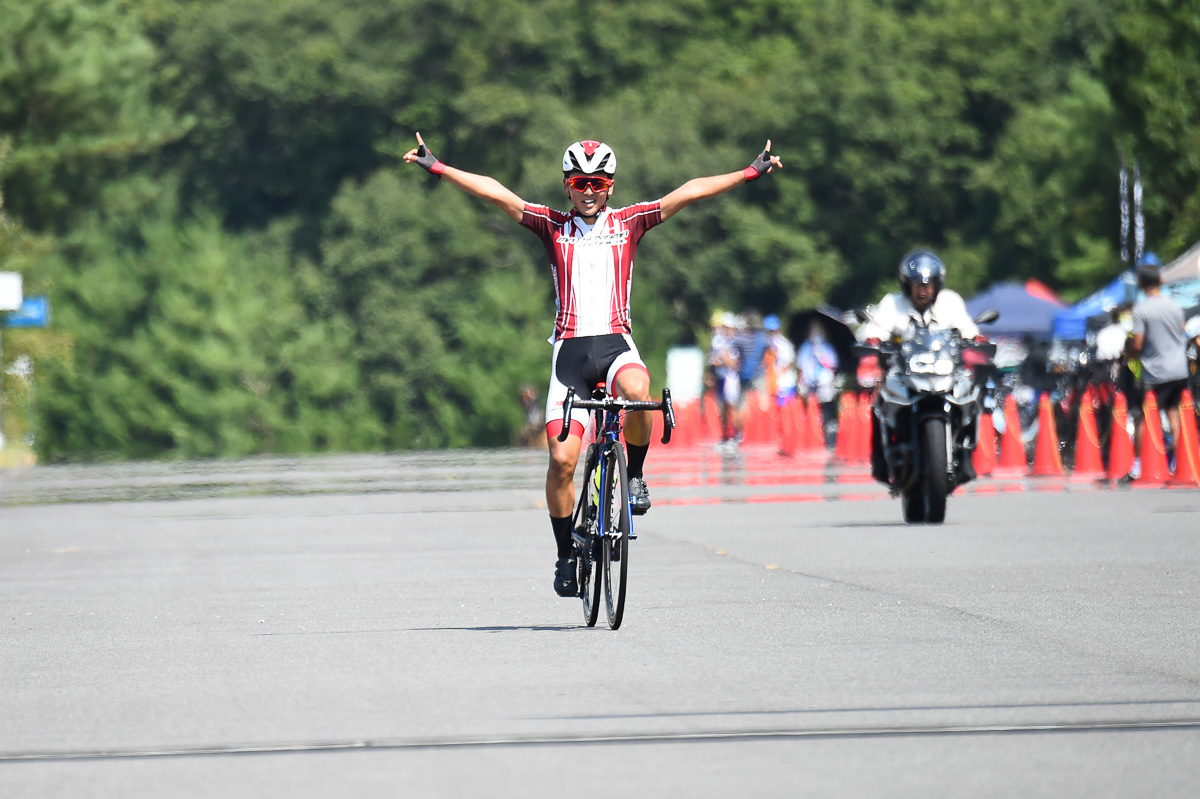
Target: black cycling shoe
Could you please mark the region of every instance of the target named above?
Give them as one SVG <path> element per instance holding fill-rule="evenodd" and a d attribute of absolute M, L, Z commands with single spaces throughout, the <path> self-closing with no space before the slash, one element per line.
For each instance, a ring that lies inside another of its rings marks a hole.
<path fill-rule="evenodd" d="M 635 515 L 643 515 L 650 509 L 651 505 L 647 486 L 643 478 L 638 477 L 634 477 L 629 479 L 629 492 L 632 502 L 632 513 Z"/>
<path fill-rule="evenodd" d="M 574 557 L 557 559 L 554 585 L 554 590 L 560 597 L 573 597 L 578 596 L 579 592 L 577 578 L 577 561 Z"/>

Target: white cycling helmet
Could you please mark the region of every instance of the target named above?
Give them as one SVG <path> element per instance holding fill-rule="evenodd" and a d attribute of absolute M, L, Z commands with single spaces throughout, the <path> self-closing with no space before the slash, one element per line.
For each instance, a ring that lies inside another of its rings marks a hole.
<path fill-rule="evenodd" d="M 611 147 L 603 143 L 592 140 L 586 140 L 573 143 L 566 150 L 563 156 L 563 173 L 578 172 L 593 174 L 603 172 L 610 176 L 615 175 L 616 167 L 616 157 Z"/>

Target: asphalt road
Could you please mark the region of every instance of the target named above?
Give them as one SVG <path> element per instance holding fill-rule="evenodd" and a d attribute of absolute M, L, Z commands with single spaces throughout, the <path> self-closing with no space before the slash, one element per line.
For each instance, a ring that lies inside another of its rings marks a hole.
<path fill-rule="evenodd" d="M 109 467 L 42 467 L 0 476 L 0 797 L 541 796 L 572 794 L 647 796 L 1128 796 L 1193 797 L 1200 786 L 1200 490 L 1106 490 L 1060 482 L 979 483 L 975 492 L 952 498 L 945 526 L 904 526 L 898 504 L 846 472 L 809 482 L 810 463 L 753 472 L 728 465 L 696 481 L 683 466 L 650 481 L 656 506 L 640 523 L 631 551 L 629 600 L 622 629 L 584 628 L 578 601 L 553 596 L 553 545 L 540 498 L 544 454 L 517 452 Z"/>

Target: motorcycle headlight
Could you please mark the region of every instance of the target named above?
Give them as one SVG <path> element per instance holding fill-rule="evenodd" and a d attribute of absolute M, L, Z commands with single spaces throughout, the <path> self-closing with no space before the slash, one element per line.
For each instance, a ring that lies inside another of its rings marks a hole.
<path fill-rule="evenodd" d="M 908 360 L 908 371 L 913 374 L 948 376 L 954 372 L 954 363 L 952 359 L 947 357 L 938 357 L 938 353 L 926 351 L 914 354 Z"/>

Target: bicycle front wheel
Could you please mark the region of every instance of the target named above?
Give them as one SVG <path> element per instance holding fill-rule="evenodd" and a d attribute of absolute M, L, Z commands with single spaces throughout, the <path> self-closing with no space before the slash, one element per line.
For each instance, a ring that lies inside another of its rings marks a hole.
<path fill-rule="evenodd" d="M 599 614 L 602 574 L 601 561 L 602 557 L 599 533 L 600 505 L 600 493 L 598 489 L 599 461 L 595 453 L 596 446 L 592 443 L 588 449 L 585 461 L 584 477 L 574 526 L 579 534 L 575 537 L 577 561 L 577 577 L 585 622 L 589 628 L 595 626 Z"/>
<path fill-rule="evenodd" d="M 605 583 L 605 596 L 608 622 L 611 629 L 617 630 L 622 622 L 625 602 L 628 567 L 628 545 L 631 526 L 631 511 L 628 490 L 627 468 L 623 448 L 616 444 L 608 452 L 605 484 L 602 491 L 603 531 L 602 561 Z"/>

